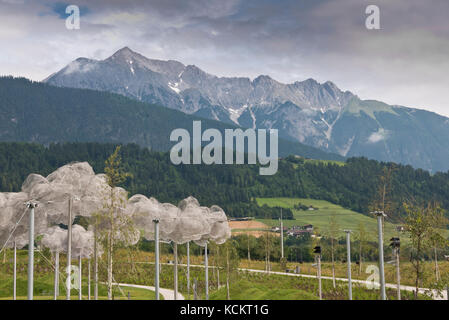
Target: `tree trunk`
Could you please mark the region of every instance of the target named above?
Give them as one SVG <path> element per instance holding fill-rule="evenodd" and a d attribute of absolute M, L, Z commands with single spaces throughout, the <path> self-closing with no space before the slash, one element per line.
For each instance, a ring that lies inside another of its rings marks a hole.
<path fill-rule="evenodd" d="M 334 289 L 336 288 L 335 271 L 334 254 L 334 240 L 335 239 L 331 238 L 331 253 L 332 265 L 332 269 L 333 285 Z"/>
<path fill-rule="evenodd" d="M 108 231 L 108 256 L 107 273 L 108 275 L 107 280 L 108 300 L 112 300 L 112 277 L 113 271 L 112 273 L 113 263 L 113 245 L 114 225 L 113 216 L 114 204 L 113 199 L 112 201 L 112 207 L 110 211 L 110 227 Z M 113 194 L 112 193 L 111 196 L 111 200 L 113 196 Z"/>
<path fill-rule="evenodd" d="M 250 257 L 250 245 L 249 238 L 249 234 L 247 234 L 247 236 L 248 244 L 247 242 L 248 248 L 248 267 L 250 267 L 250 264 L 249 266 L 251 258 Z"/>
<path fill-rule="evenodd" d="M 435 264 L 435 271 L 436 281 L 438 282 L 440 279 L 439 267 L 438 264 L 437 249 L 438 248 L 434 247 Z"/>
<path fill-rule="evenodd" d="M 360 240 L 359 249 L 359 276 L 361 275 L 362 269 L 362 245 Z"/>
<path fill-rule="evenodd" d="M 109 231 L 108 238 L 108 266 L 107 271 L 108 275 L 107 280 L 108 300 L 112 300 L 112 267 L 113 263 L 112 254 L 113 249 L 112 238 L 112 233 L 113 232 Z"/>
<path fill-rule="evenodd" d="M 421 242 L 422 241 L 418 240 L 417 253 L 417 257 L 416 272 L 415 289 L 415 299 L 418 299 L 419 278 L 420 272 L 420 258 L 421 246 Z"/>
<path fill-rule="evenodd" d="M 219 274 L 220 270 L 219 261 L 218 259 L 217 262 L 217 288 L 221 287 L 220 286 L 220 278 Z M 219 259 L 219 248 L 217 245 L 217 258 Z"/>

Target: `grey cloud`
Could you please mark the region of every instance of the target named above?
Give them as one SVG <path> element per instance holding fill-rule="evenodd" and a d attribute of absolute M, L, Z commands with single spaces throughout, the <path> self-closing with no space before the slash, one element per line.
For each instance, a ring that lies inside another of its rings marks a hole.
<path fill-rule="evenodd" d="M 449 116 L 449 95 L 444 88 L 448 86 L 449 25 L 447 21 L 449 2 L 444 0 L 431 0 L 424 3 L 419 0 L 374 1 L 360 0 L 285 0 L 281 1 L 255 0 L 240 1 L 206 0 L 192 1 L 178 0 L 124 1 L 114 0 L 92 1 L 82 0 L 75 3 L 87 7 L 90 13 L 81 19 L 81 30 L 72 32 L 65 29 L 63 20 L 56 17 L 38 17 L 37 13 L 45 5 L 32 1 L 22 5 L 4 1 L 0 2 L 0 28 L 0 41 L 9 41 L 0 55 L 1 73 L 21 75 L 40 80 L 49 75 L 48 69 L 55 71 L 80 56 L 98 59 L 105 58 L 121 47 L 127 46 L 149 57 L 163 59 L 175 59 L 187 64 L 194 64 L 211 73 L 224 76 L 244 76 L 255 77 L 260 74 L 268 74 L 281 82 L 291 82 L 311 77 L 321 81 L 331 80 L 345 90 L 350 90 L 364 98 L 375 98 L 389 103 L 428 108 Z M 376 3 L 381 9 L 381 30 L 369 31 L 364 27 L 366 5 Z"/>

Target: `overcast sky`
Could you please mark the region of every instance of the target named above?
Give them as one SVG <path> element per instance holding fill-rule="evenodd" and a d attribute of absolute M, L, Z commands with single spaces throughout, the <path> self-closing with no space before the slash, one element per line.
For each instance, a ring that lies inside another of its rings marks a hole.
<path fill-rule="evenodd" d="M 125 45 L 150 58 L 177 60 L 185 64 L 193 64 L 210 73 L 219 76 L 244 76 L 253 78 L 263 73 L 285 83 L 313 78 L 321 82 L 330 80 L 343 90 L 348 90 L 365 99 L 375 99 L 389 103 L 430 110 L 449 117 L 449 0 L 443 0 L 239 0 L 147 0 L 55 1 L 0 0 L 0 74 L 21 76 L 40 81 L 80 56 L 103 60 Z M 81 12 L 81 29 L 69 31 L 65 25 L 65 8 L 70 4 L 79 5 Z M 365 9 L 372 3 L 380 8 L 380 30 L 368 30 L 365 26 Z"/>

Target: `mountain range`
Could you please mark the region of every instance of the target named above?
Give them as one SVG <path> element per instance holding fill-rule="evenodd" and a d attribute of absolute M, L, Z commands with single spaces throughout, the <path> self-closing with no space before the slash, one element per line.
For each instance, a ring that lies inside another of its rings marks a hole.
<path fill-rule="evenodd" d="M 134 143 L 155 151 L 168 151 L 176 142 L 170 141 L 170 134 L 174 129 L 183 128 L 189 131 L 192 137 L 192 125 L 194 120 L 201 120 L 202 129 L 214 128 L 219 130 L 224 135 L 224 129 L 235 129 L 236 125 L 228 124 L 191 115 L 164 107 L 139 101 L 117 94 L 87 89 L 65 88 L 57 87 L 38 82 L 32 82 L 24 78 L 0 77 L 0 141 L 11 142 L 33 142 L 46 145 L 53 143 L 62 142 Z M 279 153 L 281 157 L 293 154 L 309 158 L 328 160 L 345 160 L 340 155 L 327 153 L 319 149 L 289 140 L 279 139 Z"/>
<path fill-rule="evenodd" d="M 181 62 L 150 59 L 125 47 L 103 60 L 79 58 L 43 81 L 49 84 L 61 87 L 81 88 L 112 92 L 144 102 L 160 105 L 195 116 L 212 119 L 228 124 L 247 128 L 278 129 L 280 137 L 314 147 L 343 157 L 362 156 L 383 161 L 392 161 L 432 171 L 449 171 L 449 119 L 432 112 L 388 104 L 374 100 L 363 100 L 349 91 L 342 91 L 333 82 L 320 83 L 312 79 L 288 84 L 281 83 L 266 75 L 262 75 L 252 80 L 244 77 L 218 77 L 210 74 L 193 65 L 185 65 Z"/>

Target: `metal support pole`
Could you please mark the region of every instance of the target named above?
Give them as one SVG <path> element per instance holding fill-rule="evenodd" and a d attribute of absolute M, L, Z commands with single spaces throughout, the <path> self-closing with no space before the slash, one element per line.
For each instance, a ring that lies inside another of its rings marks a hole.
<path fill-rule="evenodd" d="M 54 284 L 54 300 L 57 300 L 59 293 L 59 251 L 56 251 L 55 254 L 55 265 Z"/>
<path fill-rule="evenodd" d="M 349 300 L 352 300 L 352 288 L 351 269 L 351 255 L 350 240 L 350 236 L 351 230 L 343 230 L 346 232 L 347 252 L 347 266 L 348 286 L 348 294 Z"/>
<path fill-rule="evenodd" d="M 98 300 L 98 255 L 97 236 L 97 230 L 95 225 L 94 234 L 95 232 L 94 237 L 94 300 Z"/>
<path fill-rule="evenodd" d="M 88 258 L 88 300 L 91 300 L 91 260 L 92 259 Z"/>
<path fill-rule="evenodd" d="M 79 268 L 78 266 L 79 272 L 78 284 L 79 288 L 79 300 L 82 300 L 82 258 L 80 254 L 79 259 Z"/>
<path fill-rule="evenodd" d="M 37 205 L 36 203 L 29 202 L 28 201 L 27 206 L 30 210 L 29 221 L 29 235 L 28 258 L 28 300 L 33 300 L 34 277 L 34 210 Z"/>
<path fill-rule="evenodd" d="M 208 258 L 207 247 L 207 243 L 206 241 L 205 248 L 205 261 L 204 259 L 205 267 L 205 294 L 206 300 L 209 300 L 209 293 L 208 268 Z"/>
<path fill-rule="evenodd" d="M 159 220 L 155 219 L 156 220 L 153 220 L 155 228 L 154 232 L 155 236 L 155 290 L 156 300 L 159 300 L 159 267 L 160 269 L 159 260 Z"/>
<path fill-rule="evenodd" d="M 397 248 L 395 249 L 396 255 L 396 269 L 397 287 L 397 299 L 400 300 L 401 300 L 400 275 L 400 253 L 399 248 Z"/>
<path fill-rule="evenodd" d="M 17 282 L 16 284 L 17 276 L 17 251 L 16 242 L 14 238 L 14 246 L 13 267 L 13 299 L 16 300 L 16 294 Z"/>
<path fill-rule="evenodd" d="M 177 300 L 178 286 L 178 260 L 177 247 L 177 243 L 174 243 L 174 300 Z"/>
<path fill-rule="evenodd" d="M 321 274 L 321 258 L 319 253 L 317 256 L 318 272 L 319 289 L 319 299 L 322 300 L 322 291 Z"/>
<path fill-rule="evenodd" d="M 187 242 L 187 288 L 188 296 L 190 296 L 190 242 Z"/>
<path fill-rule="evenodd" d="M 284 258 L 284 240 L 283 227 L 282 212 L 282 208 L 281 208 L 280 225 L 281 244 L 281 258 Z"/>
<path fill-rule="evenodd" d="M 68 203 L 68 227 L 67 248 L 67 282 L 66 280 L 67 294 L 66 299 L 70 301 L 71 295 L 71 256 L 72 234 L 72 198 L 70 195 Z"/>
<path fill-rule="evenodd" d="M 381 297 L 381 300 L 386 300 L 385 280 L 384 267 L 384 262 L 383 241 L 382 219 L 385 215 L 383 211 L 376 211 L 378 212 L 374 212 L 377 216 L 378 228 L 378 235 L 379 257 L 379 269 Z"/>

